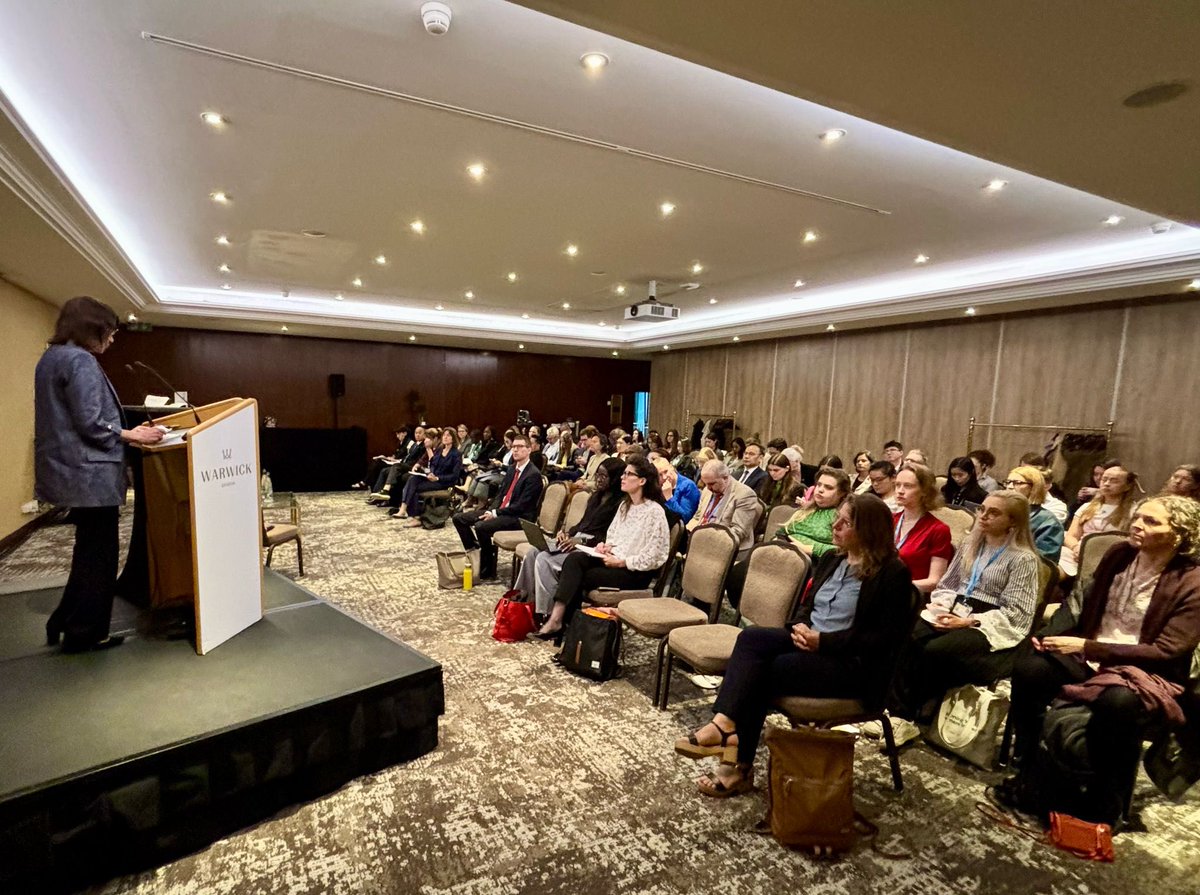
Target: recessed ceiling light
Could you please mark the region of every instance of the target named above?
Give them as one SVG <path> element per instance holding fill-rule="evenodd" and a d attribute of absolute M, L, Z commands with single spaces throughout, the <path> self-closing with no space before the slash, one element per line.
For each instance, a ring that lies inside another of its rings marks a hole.
<path fill-rule="evenodd" d="M 965 316 L 976 316 L 976 310 L 974 306 L 970 306 L 965 309 Z"/>
<path fill-rule="evenodd" d="M 222 234 L 223 235 L 219 235 L 215 238 L 215 242 L 219 245 L 224 246 L 228 246 L 231 244 L 230 241 L 226 235 Z"/>
<path fill-rule="evenodd" d="M 575 257 L 579 254 L 579 249 L 577 245 L 573 244 L 568 244 L 565 250 L 566 254 L 571 257 Z"/>
<path fill-rule="evenodd" d="M 914 263 L 919 265 L 928 263 L 931 258 L 923 253 L 917 255 L 914 259 Z"/>
<path fill-rule="evenodd" d="M 222 263 L 218 268 L 219 272 L 224 273 L 230 273 L 231 269 L 227 263 Z"/>
<path fill-rule="evenodd" d="M 223 283 L 220 288 L 223 290 L 231 290 L 232 288 L 231 284 L 227 283 Z"/>
<path fill-rule="evenodd" d="M 422 220 L 418 219 L 411 222 L 409 226 L 413 233 L 420 235 L 424 233 L 426 228 Z"/>
<path fill-rule="evenodd" d="M 363 284 L 363 281 L 361 277 L 356 277 L 351 281 L 353 286 L 362 288 Z"/>
<path fill-rule="evenodd" d="M 572 307 L 571 306 L 569 302 L 563 302 L 561 306 L 563 310 L 568 310 Z"/>
<path fill-rule="evenodd" d="M 464 298 L 469 301 L 473 300 L 475 297 L 475 293 L 471 290 L 467 290 L 464 294 Z"/>
<path fill-rule="evenodd" d="M 832 332 L 836 331 L 836 326 L 831 323 L 827 325 L 826 330 L 828 332 Z"/>
<path fill-rule="evenodd" d="M 138 322 L 138 317 L 132 312 L 127 315 L 127 322 Z"/>
<path fill-rule="evenodd" d="M 328 234 L 324 231 L 313 229 L 304 229 L 300 231 L 303 236 L 313 239 L 321 239 L 326 238 Z"/>
<path fill-rule="evenodd" d="M 415 342 L 418 338 L 414 335 L 410 335 L 407 339 L 411 342 Z"/>
<path fill-rule="evenodd" d="M 515 283 L 518 278 L 517 272 L 509 272 L 506 276 L 507 281 L 511 283 Z"/>
<path fill-rule="evenodd" d="M 738 342 L 740 341 L 740 337 L 735 335 L 732 339 L 733 342 Z"/>
<path fill-rule="evenodd" d="M 817 241 L 819 238 L 819 234 L 814 230 L 805 230 L 803 237 L 803 243 L 811 243 Z"/>
<path fill-rule="evenodd" d="M 530 319 L 530 315 L 527 313 L 522 313 L 521 318 L 524 319 Z"/>
<path fill-rule="evenodd" d="M 387 259 L 385 255 L 379 253 L 373 260 L 375 264 L 382 266 L 387 264 Z"/>
<path fill-rule="evenodd" d="M 469 176 L 474 180 L 479 181 L 483 179 L 487 172 L 486 167 L 481 163 L 471 163 L 466 169 Z"/>
<path fill-rule="evenodd" d="M 601 327 L 604 327 L 608 324 L 604 321 L 600 321 L 596 324 Z"/>
<path fill-rule="evenodd" d="M 661 215 L 664 217 L 670 216 L 676 209 L 676 204 L 665 201 L 659 205 Z"/>
<path fill-rule="evenodd" d="M 796 279 L 793 285 L 793 288 L 800 288 L 805 286 L 805 282 L 801 279 Z"/>
<path fill-rule="evenodd" d="M 708 300 L 708 304 L 713 305 L 717 304 L 719 300 L 715 298 L 711 298 Z"/>
<path fill-rule="evenodd" d="M 697 274 L 701 273 L 704 269 L 703 265 L 699 262 L 695 262 L 691 267 L 691 271 L 693 274 Z"/>
<path fill-rule="evenodd" d="M 627 290 L 625 285 L 621 284 L 615 287 L 616 294 L 621 295 L 625 295 Z"/>
<path fill-rule="evenodd" d="M 525 347 L 524 343 L 518 343 L 518 346 L 517 346 L 519 350 L 523 350 L 526 348 Z"/>
<path fill-rule="evenodd" d="M 999 192 L 1008 186 L 1008 181 L 998 178 L 994 178 L 984 185 L 983 190 L 991 192 Z"/>
<path fill-rule="evenodd" d="M 441 311 L 444 310 L 444 305 L 443 305 L 439 303 L 435 305 L 435 310 Z"/>
<path fill-rule="evenodd" d="M 613 350 L 610 354 L 614 357 L 619 357 L 619 351 Z"/>
<path fill-rule="evenodd" d="M 1185 288 L 1189 291 L 1200 291 L 1200 278 L 1197 278 L 1190 281 Z"/>
<path fill-rule="evenodd" d="M 204 123 L 216 128 L 220 128 L 226 125 L 229 121 L 222 115 L 214 111 L 206 111 L 201 114 L 201 118 Z"/>
<path fill-rule="evenodd" d="M 335 295 L 335 299 L 338 301 L 343 301 L 344 299 L 344 294 L 340 292 Z"/>
<path fill-rule="evenodd" d="M 1120 224 L 1125 219 L 1122 215 L 1112 214 L 1107 217 L 1100 222 L 1106 226 L 1115 226 Z"/>
<path fill-rule="evenodd" d="M 822 132 L 819 136 L 820 140 L 827 143 L 834 143 L 839 141 L 845 137 L 847 133 L 843 128 L 833 128 Z"/>
<path fill-rule="evenodd" d="M 662 346 L 662 350 L 666 351 L 670 349 L 670 345 L 666 344 L 665 344 L 663 345 Z"/>
<path fill-rule="evenodd" d="M 231 198 L 229 194 L 223 191 L 214 191 L 210 193 L 210 197 L 213 202 L 220 204 L 230 204 Z"/>
<path fill-rule="evenodd" d="M 606 54 L 595 51 L 584 53 L 580 60 L 584 68 L 591 72 L 596 72 L 606 67 L 609 63 L 610 59 Z"/>
<path fill-rule="evenodd" d="M 282 325 L 284 326 L 281 326 L 281 332 L 285 332 L 285 333 L 289 331 L 289 329 L 286 325 Z"/>

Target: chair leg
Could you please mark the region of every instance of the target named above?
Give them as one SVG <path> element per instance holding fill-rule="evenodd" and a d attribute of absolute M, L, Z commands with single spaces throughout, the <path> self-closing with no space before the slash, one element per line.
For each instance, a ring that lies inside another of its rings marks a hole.
<path fill-rule="evenodd" d="M 665 667 L 663 676 L 661 697 L 658 707 L 661 710 L 666 710 L 669 696 L 669 690 L 673 668 L 673 660 L 674 656 L 668 645 L 665 654 Z M 664 638 L 664 643 L 668 642 Z"/>
<path fill-rule="evenodd" d="M 660 638 L 657 652 L 656 675 L 652 699 L 652 703 L 657 700 L 661 688 L 664 656 L 667 645 L 667 638 Z"/>
<path fill-rule="evenodd" d="M 303 551 L 301 538 L 297 537 L 296 540 L 297 553 L 299 572 L 299 576 L 303 577 L 304 573 L 303 558 Z"/>
<path fill-rule="evenodd" d="M 510 576 L 510 590 L 515 588 L 518 577 L 520 572 L 521 560 L 514 551 L 512 556 Z"/>
<path fill-rule="evenodd" d="M 265 562 L 266 567 L 270 567 L 275 545 L 271 545 L 268 549 Z"/>
<path fill-rule="evenodd" d="M 885 752 L 889 758 L 894 789 L 898 792 L 903 792 L 903 783 L 900 769 L 898 748 L 896 744 L 890 721 L 886 716 L 881 714 L 874 720 L 880 720 L 885 742 Z"/>

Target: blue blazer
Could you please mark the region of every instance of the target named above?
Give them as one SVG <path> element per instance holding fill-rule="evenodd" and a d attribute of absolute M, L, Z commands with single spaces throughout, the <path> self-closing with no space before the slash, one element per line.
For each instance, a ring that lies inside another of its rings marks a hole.
<path fill-rule="evenodd" d="M 38 499 L 60 507 L 87 507 L 120 506 L 125 500 L 124 451 L 120 432 L 125 428 L 118 396 L 94 355 L 73 343 L 49 346 L 37 364 L 35 375 L 35 494 Z"/>

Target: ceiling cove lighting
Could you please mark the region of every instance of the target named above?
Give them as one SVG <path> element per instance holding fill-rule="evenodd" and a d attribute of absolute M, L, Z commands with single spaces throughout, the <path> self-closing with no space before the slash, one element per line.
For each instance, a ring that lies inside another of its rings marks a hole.
<path fill-rule="evenodd" d="M 975 307 L 970 306 L 965 309 L 964 314 L 967 316 L 975 316 L 977 312 Z"/>
<path fill-rule="evenodd" d="M 579 254 L 579 249 L 577 245 L 573 244 L 568 244 L 566 247 L 565 252 L 568 256 L 574 258 Z"/>
<path fill-rule="evenodd" d="M 1106 226 L 1116 226 L 1123 222 L 1124 218 L 1123 216 L 1116 214 L 1111 214 L 1100 222 Z"/>
<path fill-rule="evenodd" d="M 846 130 L 841 128 L 833 128 L 825 131 L 819 135 L 819 139 L 826 144 L 832 144 L 840 141 L 847 136 Z"/>
<path fill-rule="evenodd" d="M 619 351 L 615 350 L 613 350 L 610 354 L 614 357 L 619 357 Z"/>
<path fill-rule="evenodd" d="M 506 276 L 507 281 L 510 283 L 514 283 L 518 280 L 518 276 L 516 272 L 509 272 Z"/>
<path fill-rule="evenodd" d="M 665 201 L 660 204 L 659 208 L 661 216 L 665 218 L 671 215 L 676 210 L 676 206 L 673 202 Z"/>
<path fill-rule="evenodd" d="M 284 325 L 282 326 L 281 327 L 281 332 L 285 333 L 289 332 L 289 330 L 288 326 Z"/>
<path fill-rule="evenodd" d="M 988 192 L 999 192 L 1009 185 L 1008 181 L 999 178 L 995 178 L 990 180 L 984 185 L 983 189 Z"/>
<path fill-rule="evenodd" d="M 469 176 L 477 182 L 482 180 L 487 175 L 487 168 L 481 163 L 473 163 L 467 166 L 466 170 Z"/>
<path fill-rule="evenodd" d="M 218 190 L 210 193 L 210 199 L 215 203 L 223 205 L 231 204 L 232 198 L 227 192 Z"/>
<path fill-rule="evenodd" d="M 200 116 L 202 121 L 209 126 L 216 128 L 222 128 L 228 124 L 228 119 L 219 113 L 214 111 L 204 111 Z"/>
<path fill-rule="evenodd" d="M 414 342 L 418 339 L 415 335 L 411 335 L 408 337 L 408 341 L 413 342 Z"/>
<path fill-rule="evenodd" d="M 806 244 L 813 243 L 819 239 L 819 234 L 814 230 L 810 229 L 805 231 L 802 241 Z"/>
<path fill-rule="evenodd" d="M 1200 291 L 1200 278 L 1197 278 L 1190 281 L 1185 288 L 1189 291 Z"/>
<path fill-rule="evenodd" d="M 923 253 L 917 255 L 914 259 L 914 263 L 920 265 L 926 264 L 930 261 L 930 257 Z"/>
<path fill-rule="evenodd" d="M 215 237 L 215 242 L 219 245 L 226 247 L 232 245 L 229 239 L 226 235 L 222 234 Z"/>
<path fill-rule="evenodd" d="M 410 230 L 417 235 L 421 235 L 425 233 L 426 227 L 423 221 L 418 219 L 411 222 L 409 226 Z"/>
<path fill-rule="evenodd" d="M 669 344 L 665 344 L 663 345 L 662 346 L 662 351 L 666 351 L 670 350 L 670 346 Z"/>
<path fill-rule="evenodd" d="M 740 336 L 734 336 L 732 339 L 733 342 L 740 342 Z"/>
<path fill-rule="evenodd" d="M 607 67 L 611 60 L 606 54 L 596 51 L 592 51 L 586 53 L 581 56 L 580 61 L 581 65 L 588 71 L 593 73 L 598 72 Z"/>
<path fill-rule="evenodd" d="M 825 328 L 827 332 L 836 332 L 836 326 L 830 322 Z"/>
<path fill-rule="evenodd" d="M 524 343 L 519 343 L 517 347 L 518 347 L 519 350 L 523 350 L 526 348 L 525 347 Z"/>

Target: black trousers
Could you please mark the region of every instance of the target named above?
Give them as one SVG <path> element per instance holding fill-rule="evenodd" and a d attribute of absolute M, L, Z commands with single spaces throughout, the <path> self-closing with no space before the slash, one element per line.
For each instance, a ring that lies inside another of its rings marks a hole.
<path fill-rule="evenodd" d="M 940 698 L 948 690 L 967 684 L 989 685 L 1011 674 L 1016 648 L 992 651 L 986 638 L 978 628 L 963 628 L 942 632 L 922 620 L 918 620 L 910 640 L 902 652 L 889 705 L 893 714 L 912 720 L 921 720 L 922 712 L 931 701 Z"/>
<path fill-rule="evenodd" d="M 798 695 L 820 698 L 859 698 L 864 690 L 861 669 L 856 659 L 803 651 L 793 644 L 790 631 L 785 628 L 750 627 L 743 630 L 738 637 L 714 706 L 714 712 L 725 714 L 736 723 L 738 738 L 738 762 L 753 763 L 763 726 L 774 699 L 781 696 Z"/>
<path fill-rule="evenodd" d="M 499 514 L 487 520 L 481 520 L 484 511 L 468 511 L 455 514 L 451 518 L 465 550 L 480 550 L 480 568 L 478 578 L 495 578 L 497 573 L 498 550 L 491 539 L 497 531 L 520 529 L 520 517 Z"/>
<path fill-rule="evenodd" d="M 117 577 L 119 546 L 119 507 L 100 507 L 72 508 L 69 519 L 76 527 L 71 570 L 59 604 L 47 622 L 47 632 L 62 631 L 65 646 L 80 647 L 101 641 L 108 636 Z"/>
<path fill-rule="evenodd" d="M 654 578 L 656 571 L 636 571 L 624 568 L 610 568 L 600 559 L 578 551 L 572 551 L 567 556 L 560 574 L 554 602 L 568 604 L 564 620 L 568 621 L 581 604 L 584 596 L 590 590 L 602 587 L 611 587 L 621 589 L 639 589 L 647 586 Z"/>

